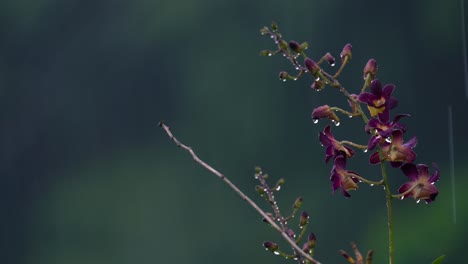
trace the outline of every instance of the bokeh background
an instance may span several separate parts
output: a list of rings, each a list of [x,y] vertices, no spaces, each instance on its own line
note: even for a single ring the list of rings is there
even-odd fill
[[[385,263],[387,258],[385,201],[382,189],[364,186],[349,199],[344,199],[339,192],[332,196],[328,178],[331,164],[323,164],[324,150],[318,143],[317,134],[328,122],[311,123],[310,114],[313,108],[323,104],[347,106],[339,93],[331,88],[319,93],[310,89],[311,77],[283,83],[276,77],[280,70],[295,71],[282,57],[258,57],[258,50],[275,48],[271,40],[259,34],[260,28],[275,20],[286,39],[310,42],[309,55],[315,59],[329,51],[337,57],[345,43],[353,44],[353,59],[342,75],[341,82],[352,92],[358,92],[362,84],[362,69],[369,58],[375,58],[379,64],[379,78],[385,83],[394,83],[397,87],[394,95],[401,101],[395,112],[412,114],[403,121],[408,127],[407,136],[418,135],[417,162],[426,163],[437,162],[443,172],[438,187],[442,193],[432,205],[417,204],[412,200],[396,201],[394,207],[395,221],[396,259],[398,263],[429,263],[441,254],[447,254],[446,263],[462,263],[466,258],[465,248],[468,213],[465,191],[467,184],[467,95],[464,78],[461,1],[379,1],[298,0],[294,1],[134,0],[66,0],[2,0],[0,4],[0,158],[0,263],[13,263],[292,263],[264,251],[261,245],[266,239],[282,243],[280,236],[260,221],[260,216],[221,182],[174,145],[157,125],[158,120],[166,120],[178,138],[195,149],[200,157],[225,174],[256,201],[266,206],[254,191],[253,167],[259,164],[274,180],[285,176],[286,184],[276,198],[286,214],[297,196],[304,197],[304,208],[311,216],[311,228],[318,237],[316,257],[324,263],[346,263],[336,251],[343,249],[350,250],[349,242],[355,240],[364,252],[371,248],[375,250],[375,263]],[[367,143],[360,121],[346,118],[333,131],[338,138]],[[448,105],[453,109],[455,152],[455,189],[450,176]],[[366,155],[362,154],[348,163],[349,168],[376,180],[379,176],[378,167],[368,167]],[[399,170],[390,170],[390,177],[395,189],[407,179]]]

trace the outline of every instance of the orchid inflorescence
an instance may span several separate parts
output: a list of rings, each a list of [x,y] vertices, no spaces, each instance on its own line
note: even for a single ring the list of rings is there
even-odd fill
[[[349,105],[349,109],[344,109],[326,104],[318,107],[313,110],[311,115],[313,123],[317,124],[319,120],[328,120],[337,126],[341,125],[339,115],[342,114],[350,118],[355,117],[361,117],[365,124],[362,130],[370,136],[367,144],[358,144],[351,141],[336,139],[332,132],[332,125],[327,125],[319,134],[319,142],[325,149],[325,162],[333,161],[330,178],[333,192],[341,188],[341,193],[346,197],[351,197],[349,191],[359,189],[359,184],[363,183],[373,186],[382,186],[385,191],[387,200],[389,232],[389,262],[393,263],[392,212],[392,205],[391,200],[397,198],[402,200],[408,197],[412,197],[418,202],[423,200],[428,204],[434,201],[440,191],[434,185],[439,179],[439,169],[434,162],[432,175],[429,171],[429,166],[415,163],[416,157],[414,150],[417,144],[416,136],[406,140],[404,136],[407,131],[406,126],[399,122],[409,114],[394,114],[394,110],[398,104],[398,100],[392,96],[396,86],[392,84],[383,85],[381,81],[377,79],[378,67],[376,59],[370,59],[364,67],[363,72],[364,83],[359,93],[351,93],[337,80],[341,73],[352,57],[352,44],[346,44],[340,54],[340,65],[334,74],[329,73],[323,68],[335,66],[337,63],[331,52],[327,52],[316,62],[305,53],[309,46],[307,42],[300,43],[294,40],[286,41],[279,31],[276,23],[272,23],[271,28],[265,26],[260,30],[261,34],[269,36],[276,44],[276,50],[261,50],[260,55],[265,56],[282,55],[295,67],[296,75],[283,71],[278,74],[281,81],[296,80],[307,75],[312,75],[313,79],[311,88],[317,91],[330,87],[337,89],[344,95]],[[356,155],[356,148],[369,155],[369,161],[371,165],[380,164],[382,173],[382,179],[377,181],[367,179],[356,172],[347,169],[347,160]],[[393,168],[399,168],[409,180],[401,186],[396,194],[391,193],[385,165],[387,163]],[[349,255],[342,254],[351,263]]]

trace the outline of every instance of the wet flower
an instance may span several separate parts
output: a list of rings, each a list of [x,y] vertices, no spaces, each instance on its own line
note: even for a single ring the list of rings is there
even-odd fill
[[[333,192],[337,190],[340,186],[342,188],[341,193],[346,197],[352,197],[348,192],[350,190],[355,190],[359,188],[357,184],[359,175],[357,173],[345,169],[346,165],[346,157],[340,155],[335,158],[334,163],[331,174],[330,179],[332,182],[332,186]]]
[[[406,114],[401,114],[396,116],[392,122],[382,122],[378,119],[374,118],[371,118],[365,127],[365,131],[369,134],[375,129],[376,134],[371,136],[368,145],[368,150],[372,150],[378,143],[383,143],[384,139],[388,138],[394,130],[400,130],[405,133],[407,127],[397,122],[403,117],[411,115]]]
[[[364,73],[363,78],[366,79],[367,75],[370,75],[371,79],[374,79],[377,73],[378,67],[375,59],[370,59],[365,66],[363,73]]]
[[[336,65],[335,64],[335,58],[330,54],[332,53],[327,52],[324,56],[323,58],[332,66]]]
[[[439,192],[437,188],[433,184],[439,180],[439,170],[436,164],[433,165],[435,169],[432,175],[429,174],[429,169],[427,165],[423,164],[417,164],[407,163],[402,166],[401,169],[406,176],[410,179],[410,182],[405,183],[399,188],[398,192],[402,194],[401,199],[403,199],[412,196],[416,201],[423,200],[427,203],[433,202],[437,196]]]
[[[389,160],[392,167],[400,167],[404,163],[411,163],[415,160],[416,156],[415,152],[412,149],[416,146],[417,142],[416,136],[412,138],[404,144],[403,137],[403,132],[399,130],[394,130],[391,135],[390,139],[385,141],[381,146],[382,156],[383,154],[382,160],[378,151],[372,154],[369,159],[371,164],[375,164],[379,163],[383,160]]]
[[[325,161],[326,163],[331,159],[329,158],[335,157],[339,155],[342,155],[347,158],[354,156],[355,153],[354,150],[336,140],[331,132],[331,128],[329,124],[327,127],[325,127],[324,131],[319,133],[319,139],[321,144],[326,147],[326,157]]]
[[[328,105],[324,105],[314,109],[311,116],[314,121],[320,119],[325,118],[330,119],[335,122],[339,122],[340,121],[338,117],[332,109]]]
[[[347,56],[350,60],[352,57],[352,45],[348,43],[349,44],[346,44],[343,48],[342,53],[341,51],[340,56],[342,59],[343,61]]]
[[[304,64],[306,68],[307,68],[309,72],[315,75],[320,69],[320,68],[317,63],[309,58],[305,58],[307,59],[304,59]]]
[[[301,45],[296,41],[293,40],[289,42],[289,46],[291,49],[292,50],[297,53],[299,53],[303,50],[301,50]]]
[[[378,116],[381,122],[389,122],[389,111],[397,106],[398,102],[394,97],[390,97],[395,87],[393,84],[389,84],[385,85],[382,90],[382,85],[380,81],[376,79],[371,82],[370,86],[371,92],[364,92],[359,95],[359,101],[367,104],[372,117]]]

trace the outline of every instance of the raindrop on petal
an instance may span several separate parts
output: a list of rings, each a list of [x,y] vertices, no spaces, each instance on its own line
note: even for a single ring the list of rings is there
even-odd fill
[[[335,126],[339,126],[340,124],[340,122],[335,122]]]
[[[364,149],[363,152],[366,153],[368,152],[368,149]]]
[[[319,120],[317,119],[313,119],[313,123],[316,124],[317,124]]]
[[[416,203],[420,203],[420,200],[417,200]]]
[[[388,137],[384,140],[388,143],[392,143],[392,141],[390,137]]]

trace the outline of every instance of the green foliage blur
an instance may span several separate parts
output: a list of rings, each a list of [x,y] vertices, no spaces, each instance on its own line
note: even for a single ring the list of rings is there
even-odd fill
[[[201,158],[225,174],[244,191],[267,208],[255,192],[254,166],[259,165],[275,180],[284,177],[286,182],[277,197],[282,211],[287,212],[298,195],[304,197],[304,208],[310,215],[311,228],[318,237],[316,257],[324,263],[345,263],[337,250],[351,251],[350,242],[355,241],[363,252],[374,248],[374,263],[385,263],[387,256],[385,200],[381,188],[363,186],[347,200],[338,193],[332,195],[328,178],[331,164],[324,165],[324,149],[320,147],[317,136],[327,122],[313,124],[310,115],[314,107],[325,104],[346,106],[346,102],[337,91],[330,89],[318,93],[310,89],[311,77],[283,83],[277,77],[279,70],[295,71],[282,57],[258,57],[259,50],[275,48],[271,40],[259,34],[259,29],[275,20],[286,39],[309,42],[308,55],[318,59],[329,50],[336,58],[346,42],[353,44],[353,59],[339,80],[349,91],[357,93],[362,85],[362,70],[368,59],[375,58],[379,65],[379,77],[383,83],[395,83],[399,106],[394,112],[412,114],[402,122],[408,125],[408,136],[416,135],[419,140],[417,162],[429,164],[436,161],[441,168],[440,195],[432,205],[417,204],[412,200],[394,201],[396,263],[429,263],[444,253],[446,263],[462,263],[466,258],[463,245],[467,232],[468,206],[461,186],[468,186],[466,110],[468,99],[465,95],[460,1],[425,0],[405,1],[349,1],[327,0],[266,1],[162,0],[151,1],[3,0],[0,4],[0,75],[1,161],[0,208],[1,238],[0,263],[38,264],[109,263],[292,263],[263,250],[262,242],[268,239],[286,247],[279,235],[261,221],[261,217],[222,183],[174,145],[157,125],[158,120],[165,120],[179,139],[193,148]],[[361,120],[345,118],[333,131],[338,138],[368,143]],[[454,109],[456,204],[452,201],[447,114],[449,104]],[[379,169],[368,165],[365,154],[348,163],[349,168],[371,179],[379,179]],[[406,179],[398,169],[389,172],[395,191]]]

